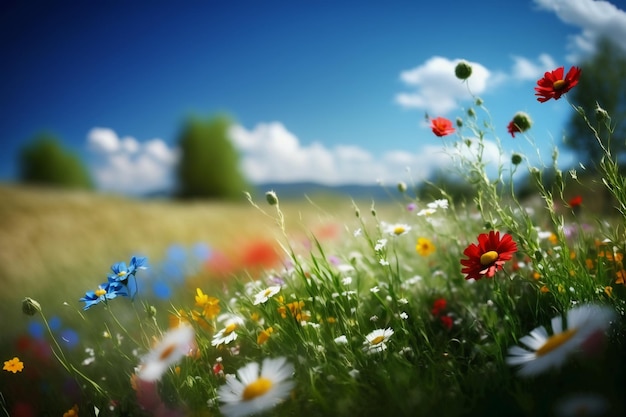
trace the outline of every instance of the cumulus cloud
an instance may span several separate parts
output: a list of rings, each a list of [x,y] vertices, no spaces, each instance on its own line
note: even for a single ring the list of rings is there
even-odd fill
[[[436,115],[444,114],[458,107],[460,101],[471,99],[471,95],[467,86],[456,78],[454,71],[457,64],[461,59],[450,59],[434,55],[420,66],[400,72],[400,80],[413,91],[398,93],[395,98],[396,103],[406,108],[417,108]],[[498,79],[488,69],[478,63],[470,62],[473,70],[472,75],[468,80],[471,93],[478,95],[482,94],[487,88],[488,79]]]
[[[542,77],[546,71],[552,70],[557,67],[555,60],[549,55],[544,53],[540,54],[536,62],[524,57],[518,56],[513,56],[512,58],[514,62],[511,74],[512,77],[519,80],[530,80],[534,81]]]
[[[114,130],[108,128],[96,127],[88,131],[87,138],[88,147],[93,156],[92,173],[99,189],[108,192],[137,195],[172,190],[174,183],[173,171],[179,159],[179,153],[177,149],[171,148],[161,139],[152,139],[141,142],[132,137],[126,137],[120,138]]]
[[[280,122],[259,123],[251,131],[240,125],[233,126],[230,133],[231,139],[242,155],[242,169],[249,180],[254,183],[311,181],[329,185],[352,184],[373,184],[377,183],[392,184],[409,179],[407,172],[408,168],[411,180],[420,181],[429,177],[434,171],[450,168],[454,155],[458,156],[460,151],[453,150],[446,152],[443,147],[434,145],[426,146],[412,152],[401,150],[391,150],[379,155],[375,155],[360,147],[352,145],[339,145],[329,148],[318,142],[305,145]],[[496,144],[486,142],[485,157],[496,163],[501,156]]]
[[[554,12],[562,22],[581,28],[581,33],[571,37],[569,46],[573,52],[568,58],[574,62],[579,60],[581,55],[586,55],[592,52],[597,38],[606,37],[626,51],[626,12],[618,8],[610,2],[599,0],[535,0],[535,4],[541,9]]]

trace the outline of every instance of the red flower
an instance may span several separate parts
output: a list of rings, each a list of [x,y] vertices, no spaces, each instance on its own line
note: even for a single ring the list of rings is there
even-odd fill
[[[516,131],[517,133],[521,132],[521,131],[517,125],[512,121],[508,124],[507,128],[512,137],[516,137],[515,136]]]
[[[443,310],[446,308],[447,302],[444,298],[440,298],[436,300],[435,300],[432,307],[431,312],[434,316],[438,316],[441,312]]]
[[[564,79],[563,77],[564,71],[564,67],[560,67],[550,72],[546,72],[543,78],[537,81],[538,87],[535,87],[537,99],[540,102],[545,102],[552,98],[557,100],[564,94],[577,85],[581,73],[581,69],[575,66],[570,68],[570,69]]]
[[[441,117],[436,118],[431,120],[431,128],[434,134],[439,137],[445,136],[454,133],[455,130],[452,125],[451,121],[445,118]]]
[[[571,198],[568,203],[571,208],[576,208],[580,206],[581,206],[583,200],[581,196],[576,196],[572,198]]]
[[[491,279],[499,269],[502,269],[504,263],[512,259],[513,254],[517,251],[517,245],[509,234],[504,234],[500,240],[500,232],[489,231],[489,234],[480,234],[478,237],[478,245],[474,244],[470,244],[463,253],[470,259],[463,259],[459,262],[464,266],[461,272],[467,274],[466,279],[480,279],[484,276]]]

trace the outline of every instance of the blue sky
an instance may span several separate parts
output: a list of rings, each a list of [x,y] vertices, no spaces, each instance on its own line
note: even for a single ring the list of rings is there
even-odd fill
[[[424,113],[455,119],[469,104],[465,89],[451,72],[459,58],[475,64],[469,87],[486,102],[505,152],[519,151],[536,160],[536,152],[522,136],[511,138],[505,129],[515,111],[527,111],[535,122],[530,134],[547,161],[553,144],[560,144],[564,126],[571,110],[565,100],[537,103],[532,89],[545,70],[574,65],[592,51],[594,38],[607,34],[626,48],[626,9],[623,1],[547,0],[409,2],[273,1],[183,1],[179,2],[97,1],[8,2],[0,16],[0,46],[3,58],[0,94],[2,141],[0,180],[13,181],[18,173],[17,158],[21,146],[42,130],[53,132],[86,161],[100,189],[131,194],[152,191],[173,185],[172,173],[178,161],[177,136],[185,119],[191,115],[208,117],[225,111],[236,121],[231,138],[241,153],[242,170],[252,182],[316,181],[329,184],[407,181],[407,167],[416,181],[450,162],[443,156],[441,144],[424,123]],[[562,148],[562,164],[572,163],[572,158]]]

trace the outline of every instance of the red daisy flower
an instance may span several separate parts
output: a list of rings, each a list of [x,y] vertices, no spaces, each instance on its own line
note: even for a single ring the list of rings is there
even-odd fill
[[[478,245],[474,244],[470,244],[463,253],[470,259],[463,259],[460,261],[463,266],[461,273],[467,274],[466,279],[474,279],[478,280],[485,276],[491,279],[499,269],[502,269],[504,263],[512,259],[513,254],[517,251],[517,245],[509,234],[504,234],[500,240],[500,232],[489,231],[489,234],[480,234],[478,237]]]
[[[540,102],[545,102],[552,98],[556,100],[573,88],[578,83],[581,72],[580,68],[572,66],[565,77],[563,79],[564,67],[560,67],[550,72],[546,72],[543,78],[537,81],[538,86],[535,87],[537,99]]]
[[[445,136],[454,133],[455,130],[453,126],[451,121],[445,118],[441,117],[436,118],[431,120],[431,128],[434,134],[439,137]]]
[[[512,137],[515,137],[515,133],[517,133],[521,132],[521,131],[517,125],[512,121],[508,124],[507,128]]]

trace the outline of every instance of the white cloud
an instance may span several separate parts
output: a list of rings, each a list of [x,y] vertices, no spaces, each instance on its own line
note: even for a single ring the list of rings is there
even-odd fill
[[[569,58],[573,62],[579,61],[581,55],[585,55],[592,51],[596,40],[601,37],[607,37],[626,51],[626,12],[618,8],[610,2],[599,0],[534,0],[541,9],[554,12],[561,21],[579,27],[582,32],[571,37],[569,47],[573,50]]]
[[[132,137],[119,138],[113,129],[97,127],[90,130],[87,135],[88,148],[92,151],[93,155],[92,173],[99,189],[105,191],[126,194],[143,194],[171,190],[174,185],[174,178],[173,171],[179,159],[178,150],[170,148],[162,139],[153,139],[141,142]]]
[[[438,169],[448,169],[453,165],[452,155],[458,155],[459,151],[451,149],[448,154],[442,146],[427,145],[414,152],[399,150],[392,150],[379,155],[374,155],[365,149],[352,145],[340,145],[329,148],[317,142],[307,145],[301,144],[298,138],[279,122],[259,123],[251,131],[239,125],[233,126],[230,135],[233,142],[242,154],[242,169],[249,180],[254,183],[311,181],[329,185],[352,184],[374,184],[381,182],[388,185],[411,179],[417,182],[427,178]],[[485,142],[485,158],[495,163],[502,156],[495,143]],[[407,168],[410,172],[410,178],[407,177]]]
[[[460,101],[471,99],[472,95],[480,95],[487,89],[488,81],[491,77],[491,85],[500,78],[493,74],[486,68],[479,63],[469,62],[472,66],[472,76],[467,80],[469,84],[469,91],[467,85],[456,78],[454,70],[460,59],[451,60],[443,57],[436,56],[427,60],[424,64],[409,70],[402,71],[399,78],[414,91],[396,94],[395,101],[404,108],[415,108],[423,110],[435,116],[442,115],[458,107]]]
[[[534,62],[527,58],[519,56],[513,56],[512,58],[514,62],[511,76],[516,79],[521,80],[530,80],[534,81],[542,77],[546,71],[550,71],[556,68],[557,64],[550,55],[544,53],[539,56],[537,62]]]

